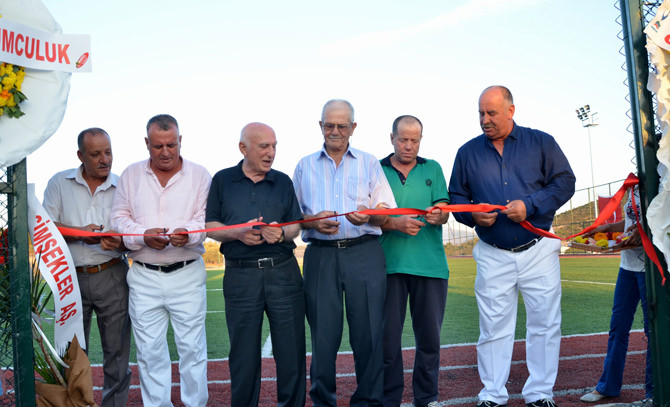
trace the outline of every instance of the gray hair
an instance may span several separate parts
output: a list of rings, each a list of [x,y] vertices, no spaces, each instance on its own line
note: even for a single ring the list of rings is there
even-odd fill
[[[325,117],[325,113],[328,108],[333,104],[340,103],[346,105],[350,113],[350,123],[354,123],[354,110],[353,106],[349,101],[342,99],[332,99],[328,101],[327,101],[322,110],[321,121],[323,121]]]
[[[179,129],[177,121],[174,117],[168,114],[160,114],[151,118],[147,123],[146,129],[148,133],[150,125],[155,124],[162,130],[167,130],[173,126]]]

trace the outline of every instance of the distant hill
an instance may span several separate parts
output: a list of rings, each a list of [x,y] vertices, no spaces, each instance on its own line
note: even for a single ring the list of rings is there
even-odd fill
[[[554,233],[562,237],[569,236],[582,230],[593,223],[595,219],[594,203],[591,202],[556,215],[553,223]]]

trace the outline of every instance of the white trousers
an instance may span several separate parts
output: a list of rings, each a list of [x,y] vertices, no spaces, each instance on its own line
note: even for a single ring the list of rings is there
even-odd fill
[[[475,283],[475,293],[479,311],[480,335],[477,346],[478,370],[483,387],[478,396],[480,400],[488,400],[505,405],[509,397],[506,386],[510,371],[514,341],[518,299],[518,292],[522,294],[526,311],[526,360],[529,376],[521,392],[527,403],[546,398],[553,398],[553,390],[558,368],[561,334],[560,330],[561,318],[561,291],[559,255],[561,243],[556,239],[544,238],[528,250],[516,253],[500,249],[479,241],[473,250],[473,256],[477,264],[477,275]]]
[[[127,275],[127,280],[129,287],[129,314],[131,319],[136,347],[138,366],[143,403],[144,407],[172,407],[171,396],[172,379],[170,359],[167,338],[168,323],[171,323],[179,358],[181,401],[188,407],[204,407],[208,399],[207,376],[207,351],[205,329],[206,303],[206,273],[202,258],[174,272],[165,273],[145,268],[134,262]]]

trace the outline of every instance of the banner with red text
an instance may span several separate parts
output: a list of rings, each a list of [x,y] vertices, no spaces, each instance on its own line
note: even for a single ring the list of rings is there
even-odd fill
[[[18,163],[42,145],[56,132],[62,121],[66,110],[72,72],[32,69],[28,66],[21,90],[28,99],[22,104],[21,110],[25,115],[18,118],[0,117],[0,167],[7,167]],[[3,45],[7,50],[16,49],[17,33],[11,41],[9,24],[21,24],[39,32],[52,34],[57,37],[63,30],[46,7],[40,0],[0,0],[0,31],[7,42],[0,41],[0,62],[10,55],[2,53]],[[68,46],[68,57],[71,63],[79,59]],[[22,34],[23,38],[19,45],[23,48],[26,34]],[[49,55],[51,59],[53,48]],[[85,64],[90,68],[90,62]]]
[[[35,258],[39,263],[40,273],[51,289],[55,306],[54,325],[54,341],[57,352],[63,355],[69,343],[75,334],[83,349],[87,349],[83,329],[83,317],[82,302],[74,263],[65,240],[36,197],[34,191],[34,184],[28,184],[28,212],[30,236],[34,246]]]
[[[91,58],[90,37],[86,35],[68,35],[57,33],[52,33],[34,28],[5,18],[0,18],[0,61],[40,70],[72,72],[91,72]]]

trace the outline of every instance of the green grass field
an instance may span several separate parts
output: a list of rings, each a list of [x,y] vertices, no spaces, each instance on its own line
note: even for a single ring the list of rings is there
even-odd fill
[[[609,323],[614,287],[618,271],[619,257],[585,256],[577,258],[561,258],[563,289],[562,308],[563,314],[562,331],[563,335],[605,332],[609,330]],[[450,275],[448,296],[442,335],[442,344],[471,343],[476,342],[479,334],[478,327],[478,313],[473,290],[476,271],[475,261],[471,258],[449,258]],[[228,335],[225,321],[224,302],[221,289],[223,274],[223,270],[209,270],[207,285],[208,291],[207,338],[209,359],[218,359],[227,357],[229,352]],[[99,338],[94,320],[91,331],[90,358],[92,363],[97,364],[102,362]],[[525,309],[520,304],[518,313],[516,337],[521,340],[525,335]],[[408,312],[403,335],[403,346],[413,346],[414,341]],[[174,361],[178,358],[170,330],[168,336],[171,355]],[[642,314],[638,311],[633,329],[642,329]],[[345,331],[341,347],[342,351],[350,350],[347,333]],[[311,351],[308,326],[306,326],[307,338],[307,352]],[[266,322],[263,342],[270,331]],[[130,358],[135,361],[134,347]],[[52,331],[51,326],[45,326],[46,331]]]

